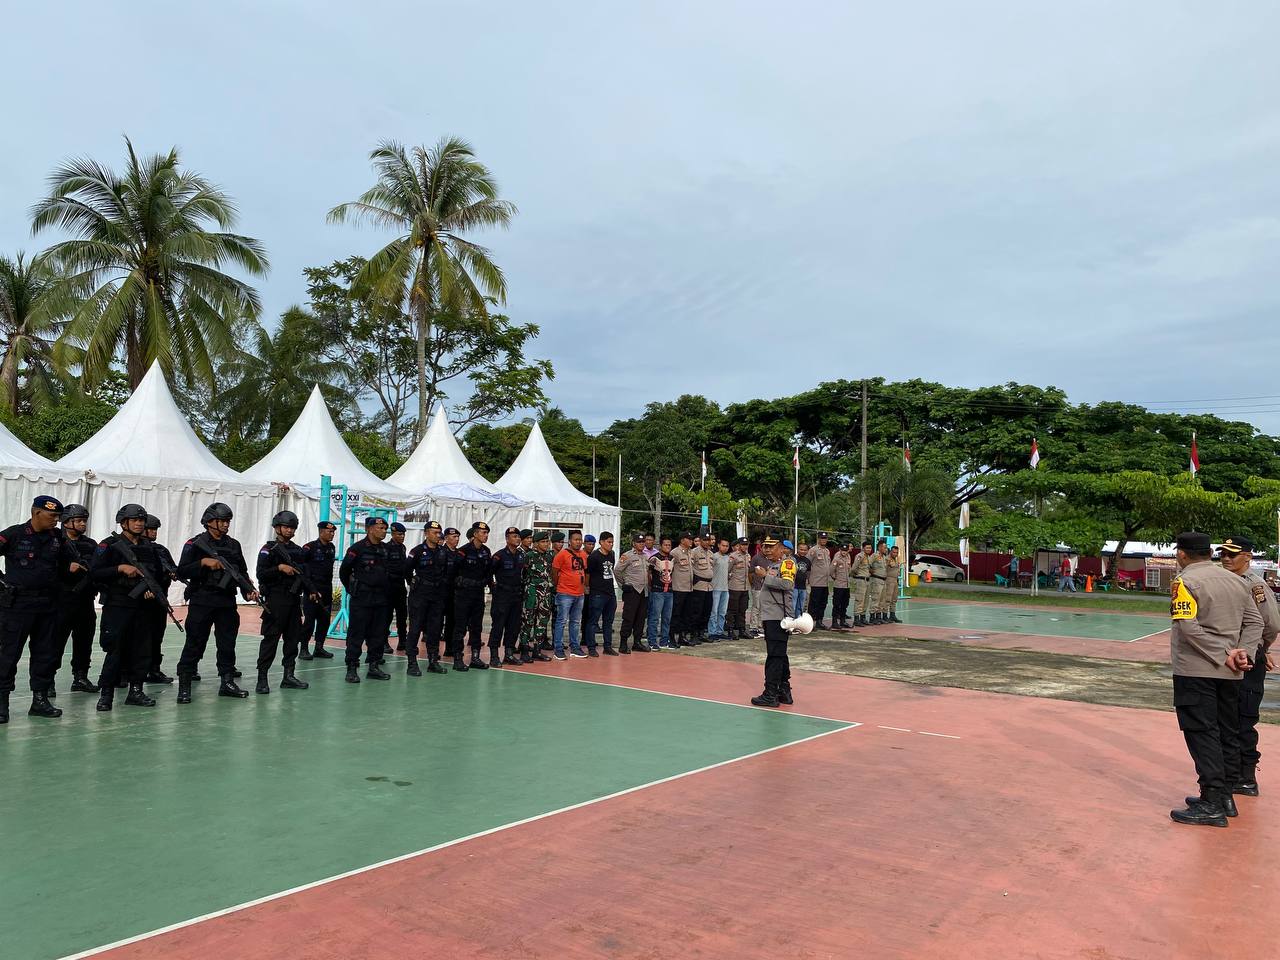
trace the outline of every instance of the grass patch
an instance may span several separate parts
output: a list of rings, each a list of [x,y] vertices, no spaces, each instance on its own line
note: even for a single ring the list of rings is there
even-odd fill
[[[911,597],[981,602],[999,602],[1004,604],[1060,607],[1094,611],[1111,610],[1135,613],[1168,613],[1169,601],[1157,595],[1136,597],[1128,596],[1115,596],[1099,592],[1091,594],[1060,594],[1053,590],[1046,590],[1034,597],[1025,591],[994,587],[982,591],[956,590],[922,585],[908,590]]]

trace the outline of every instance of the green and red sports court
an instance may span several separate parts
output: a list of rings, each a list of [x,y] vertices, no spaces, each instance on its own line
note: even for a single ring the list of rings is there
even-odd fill
[[[1241,814],[1226,830],[1173,825],[1167,815],[1196,784],[1173,714],[949,689],[831,674],[795,672],[795,706],[774,711],[746,704],[760,686],[760,667],[668,652],[412,678],[394,661],[391,682],[343,683],[342,658],[301,664],[309,691],[278,691],[244,701],[221,700],[207,678],[188,708],[174,705],[172,688],[149,688],[161,705],[96,714],[93,697],[60,692],[61,721],[28,721],[23,696],[14,695],[14,721],[1,730],[0,957],[27,960],[98,956],[113,960],[238,958],[767,958],[1078,958],[1088,960],[1275,955],[1280,913],[1270,907],[1280,860],[1279,781],[1262,768],[1263,797],[1239,799]],[[1152,639],[1142,618],[1077,621],[1014,617],[1009,607],[950,613],[917,601],[899,631],[949,630],[953,638],[1014,636],[1030,647],[1077,640],[1130,648]],[[256,626],[246,615],[239,648],[240,665],[251,678]],[[1263,725],[1262,752],[1280,751],[1274,727]],[[181,637],[170,630],[170,664]]]

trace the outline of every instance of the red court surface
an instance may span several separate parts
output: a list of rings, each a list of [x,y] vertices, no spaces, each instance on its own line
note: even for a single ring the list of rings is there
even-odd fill
[[[1267,908],[1280,847],[1275,797],[1280,783],[1263,780],[1264,797],[1240,800],[1241,815],[1226,829],[1175,826],[1167,813],[1195,783],[1173,714],[938,688],[830,674],[796,673],[796,711],[863,725],[545,817],[101,953],[113,960],[206,960],[211,957],[388,960],[410,957],[479,958],[1073,958],[1099,960],[1271,956],[1280,937],[1280,914]],[[758,666],[655,653],[524,667],[528,683],[593,681],[738,704],[759,690]],[[353,809],[350,829],[396,830],[395,822],[364,825]],[[653,730],[654,737],[697,737],[697,729]],[[1263,752],[1280,747],[1274,728],[1263,726]]]

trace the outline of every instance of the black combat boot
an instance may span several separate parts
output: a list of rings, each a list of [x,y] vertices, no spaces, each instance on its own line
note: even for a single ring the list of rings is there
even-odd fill
[[[765,707],[778,707],[780,703],[777,692],[771,684],[766,683],[763,692],[758,696],[751,698],[750,704]]]
[[[461,654],[456,654],[453,659],[453,670],[459,672],[466,672],[469,668]]]
[[[217,695],[223,697],[243,699],[248,697],[248,692],[238,687],[234,673],[229,673],[220,676],[220,684]]]
[[[129,686],[129,692],[124,702],[127,705],[147,707],[154,707],[156,703],[155,699],[146,694],[141,683],[131,682]]]
[[[478,649],[472,651],[469,667],[471,669],[485,670],[489,668],[489,665],[480,658]]]
[[[1196,802],[1189,804],[1186,809],[1170,811],[1170,816],[1175,822],[1192,825],[1201,825],[1221,827],[1225,828],[1228,824],[1226,811],[1220,801],[1215,796],[1205,798],[1193,798]]]
[[[418,664],[417,656],[410,652],[406,658],[407,662],[406,671],[406,676],[418,677],[422,676],[422,671]]]
[[[538,662],[551,662],[553,658],[547,655],[538,648],[532,656],[532,660]]]
[[[50,703],[47,691],[33,691],[31,704],[27,715],[47,718],[57,718],[62,716],[63,711]]]
[[[501,657],[497,649],[490,647],[489,654],[488,666],[501,669],[504,665]]]
[[[99,689],[97,685],[92,683],[88,678],[86,673],[73,674],[73,680],[70,689],[73,692],[97,693]]]
[[[391,675],[381,668],[378,662],[367,664],[366,679],[383,680],[389,680]]]
[[[46,691],[46,696],[51,699],[56,699],[56,690],[55,685],[51,683]]]
[[[346,668],[345,682],[350,683],[357,684],[361,682],[358,672],[358,668],[356,666],[348,664]]]
[[[1230,793],[1227,793],[1221,802],[1222,810],[1228,818],[1238,817],[1238,809],[1233,798]],[[1205,798],[1198,796],[1190,796],[1183,799],[1189,808],[1197,804],[1205,802]]]
[[[243,675],[239,669],[233,668],[231,675],[233,679],[240,679]]]
[[[169,684],[173,683],[173,678],[165,674],[162,671],[157,670],[146,673],[145,682],[151,684]]]
[[[618,656],[619,652],[610,646],[605,646],[603,649],[603,654],[606,656]]]
[[[1241,778],[1231,785],[1231,794],[1252,797],[1258,797],[1260,793],[1256,777],[1256,766],[1245,766],[1242,772]]]
[[[641,640],[634,643],[633,650],[636,652],[651,652],[653,648],[648,645],[647,641]]]
[[[620,645],[618,649],[618,653],[622,655],[629,655],[631,652],[630,648],[627,642],[625,640],[620,643]]]
[[[188,704],[192,702],[191,688],[192,678],[179,676],[178,681],[178,691],[176,701],[179,704]]]
[[[318,643],[315,648],[313,656],[317,659],[333,659],[334,655],[332,653],[325,649],[322,643]]]
[[[281,689],[309,689],[309,683],[297,678],[294,667],[285,667],[283,678],[280,685]]]
[[[9,720],[9,691],[0,691],[0,724],[7,724]]]
[[[114,695],[114,686],[103,684],[100,681],[100,695],[95,709],[99,712],[109,712],[113,709]]]
[[[259,670],[257,676],[257,682],[255,688],[255,693],[260,694],[270,694],[270,689],[268,679],[268,671],[264,670]]]
[[[313,657],[310,651],[310,647],[309,642],[304,642],[301,646],[299,653],[299,659],[306,661],[311,661]]]
[[[441,664],[439,659],[430,659],[428,663],[427,670],[428,673],[439,674],[447,674],[448,668]]]
[[[791,705],[794,703],[790,682],[785,680],[780,686],[777,692],[777,699],[780,704]]]
[[[899,618],[898,617],[895,611],[890,617],[890,622],[895,623],[900,623],[904,622]]]
[[[501,662],[506,666],[520,666],[525,662],[518,656],[514,650],[507,650]]]

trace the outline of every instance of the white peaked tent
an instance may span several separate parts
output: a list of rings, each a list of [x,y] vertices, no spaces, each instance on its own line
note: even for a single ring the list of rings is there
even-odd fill
[[[7,467],[52,467],[52,461],[32,451],[5,426],[0,423],[0,468]]]
[[[242,478],[251,481],[299,486],[310,492],[318,491],[321,474],[329,475],[335,484],[346,484],[350,493],[357,493],[394,503],[402,503],[410,500],[410,494],[394,484],[377,477],[356,458],[339,433],[317,385],[313,390],[301,414],[285,436],[265,457],[243,472]]]
[[[496,483],[498,489],[512,493],[537,505],[533,523],[539,526],[580,525],[584,533],[597,533],[608,530],[618,535],[620,514],[617,507],[603,503],[577,490],[568,480],[560,469],[547,445],[539,425],[535,423],[520,453],[509,469]]]

